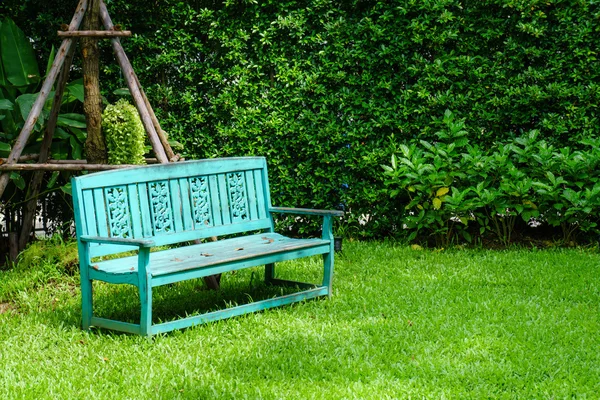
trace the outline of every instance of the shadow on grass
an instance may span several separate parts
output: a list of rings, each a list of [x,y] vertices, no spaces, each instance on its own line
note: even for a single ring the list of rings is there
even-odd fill
[[[190,280],[153,288],[153,323],[155,324],[229,308],[275,297],[298,292],[302,289],[274,286],[264,284],[264,273],[257,268],[224,274],[221,281],[221,290],[208,290],[201,279]],[[93,285],[94,291],[94,316],[131,323],[138,324],[140,317],[140,302],[137,288],[131,285],[115,285],[95,281]],[[37,317],[45,323],[57,324],[63,326],[73,325],[79,327],[81,319],[80,294],[79,289],[75,297],[70,301],[54,302],[51,308],[45,308],[37,312]],[[113,332],[108,330],[99,330],[103,332]]]

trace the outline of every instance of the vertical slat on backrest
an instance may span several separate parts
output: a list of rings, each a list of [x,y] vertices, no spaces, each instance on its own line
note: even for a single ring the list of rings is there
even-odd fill
[[[86,231],[80,233],[80,235],[87,235],[96,236],[98,235],[97,228],[97,224],[95,216],[95,211],[93,193],[91,190],[83,190],[83,200],[84,210],[83,210],[85,221]]]
[[[218,188],[218,181],[216,175],[211,175],[207,178],[209,178],[209,192],[210,190],[209,196],[212,209],[212,214],[214,222],[213,221],[213,226],[223,225],[223,221],[221,212],[219,191]]]
[[[146,183],[139,183],[138,186],[138,197],[140,205],[141,220],[143,237],[151,237],[153,234],[152,220],[151,220],[149,200],[148,192],[148,188]]]
[[[183,232],[183,224],[182,205],[180,189],[179,184],[179,180],[175,179],[169,179],[169,185],[171,200],[171,206],[174,225],[175,232]]]
[[[181,199],[183,226],[184,231],[194,230],[194,220],[191,201],[191,197],[190,186],[187,178],[179,179],[179,183]]]
[[[228,197],[229,197],[228,192],[228,187],[225,174],[218,174],[217,177],[218,186],[219,194],[220,208],[223,224],[227,225],[232,223],[231,218],[230,207]]]
[[[97,233],[99,236],[106,237],[110,236],[108,232],[108,222],[106,212],[104,190],[100,188],[93,190],[94,196],[94,201],[95,215],[97,223]]]
[[[245,175],[245,171],[236,171],[226,174],[227,190],[230,215],[233,223],[236,223],[250,220],[248,197],[248,190]]]
[[[264,193],[264,184],[263,179],[262,170],[254,170],[254,178],[257,197],[258,209],[259,218],[262,219],[267,218],[267,213],[268,203],[267,205]]]
[[[127,186],[128,198],[130,207],[132,228],[133,238],[142,238],[143,236],[140,207],[138,192],[136,184],[131,184]]]
[[[252,170],[248,170],[250,171],[245,171],[244,175],[245,177],[248,196],[248,200],[249,216],[250,220],[255,220],[259,219],[257,204],[256,191],[255,183],[254,178],[254,174]]]
[[[148,183],[148,193],[150,209],[151,213],[150,213],[153,231],[155,236],[173,233],[175,228],[171,196],[171,192],[169,182],[166,180],[158,180]]]
[[[218,209],[218,203],[214,204],[211,200],[211,195],[209,177],[205,176],[194,176],[189,179],[188,183],[190,192],[188,197],[190,202],[191,213],[190,216],[194,229],[202,229],[215,225],[214,218],[215,209]]]

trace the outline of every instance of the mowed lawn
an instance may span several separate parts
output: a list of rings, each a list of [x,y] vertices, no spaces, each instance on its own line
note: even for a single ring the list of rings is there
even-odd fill
[[[591,250],[415,250],[401,244],[345,242],[343,254],[337,256],[333,298],[310,301],[158,336],[152,339],[97,330],[81,332],[80,321],[78,277],[65,272],[71,267],[43,258],[9,272],[0,272],[0,399],[320,399],[462,399],[503,398],[528,399],[596,398],[600,397],[600,255]],[[273,295],[281,289],[264,288],[260,268],[223,276],[223,292],[208,292],[200,280],[160,289],[156,297],[157,321]],[[99,315],[133,321],[137,318],[136,293],[127,286],[95,285]],[[280,264],[280,277],[318,281],[319,258]],[[61,246],[67,260],[74,247]]]

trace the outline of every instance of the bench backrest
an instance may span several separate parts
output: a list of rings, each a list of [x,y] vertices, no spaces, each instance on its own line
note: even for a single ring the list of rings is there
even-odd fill
[[[164,164],[96,173],[73,178],[72,187],[77,235],[130,238],[153,238],[157,246],[210,237],[262,230],[272,230],[272,220],[269,213],[270,201],[266,162],[264,157],[241,157],[239,158],[215,159]],[[92,246],[89,255],[93,257],[122,252],[136,248],[117,245],[103,245]]]

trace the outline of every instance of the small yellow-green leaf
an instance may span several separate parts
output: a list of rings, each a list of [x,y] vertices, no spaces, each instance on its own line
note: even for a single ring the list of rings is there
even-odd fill
[[[418,203],[417,207],[419,210],[423,210],[423,206],[419,204]]]
[[[447,187],[442,187],[438,189],[436,193],[436,197],[440,197],[447,194],[449,192],[449,188]]]
[[[442,204],[442,201],[438,198],[437,197],[433,199],[433,208],[436,210],[440,209]]]

